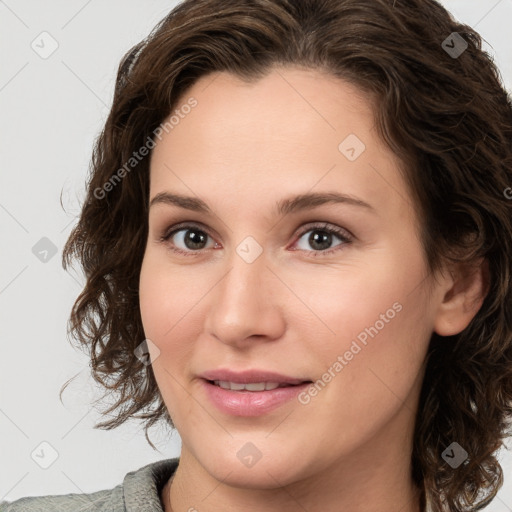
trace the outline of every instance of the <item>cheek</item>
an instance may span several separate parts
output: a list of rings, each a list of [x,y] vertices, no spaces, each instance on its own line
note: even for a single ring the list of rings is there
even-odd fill
[[[362,343],[371,337],[368,331],[375,335],[378,330],[379,335],[388,330],[390,325],[400,323],[405,305],[411,298],[408,294],[412,275],[398,274],[396,261],[379,257],[378,261],[373,260],[338,269],[323,269],[319,272],[306,274],[295,284],[301,295],[307,297],[307,306],[317,321],[318,334],[324,338],[331,338],[332,342],[321,345],[327,354],[328,348],[340,350],[347,348],[351,340],[358,338]]]
[[[169,270],[162,262],[163,258],[154,253],[150,248],[146,253],[141,267],[139,287],[139,299],[141,315],[145,333],[147,337],[154,340],[159,345],[166,340],[172,339],[172,328],[185,313],[185,302],[188,302],[188,290],[185,283],[180,277],[180,271],[173,272],[171,280]]]
[[[188,298],[186,284],[178,272],[173,273],[172,281],[169,277],[169,271],[164,269],[158,258],[154,258],[151,254],[147,253],[142,264],[140,276],[139,291],[140,310],[145,335],[157,348],[152,351],[149,343],[152,360],[152,369],[166,407],[176,427],[181,428],[180,418],[187,417],[188,408],[192,406],[188,397],[181,384],[191,359],[193,347],[189,343],[185,343],[184,339],[196,336],[190,329],[187,313],[191,308]],[[158,354],[157,358],[152,357],[154,353]]]
[[[314,393],[309,397],[302,397],[316,420],[316,424],[324,425],[335,436],[331,448],[343,450],[348,446],[366,442],[374,436],[401,411],[406,415],[417,408],[414,398],[421,378],[421,370],[428,344],[428,329],[421,328],[421,318],[410,304],[404,304],[388,313],[387,322],[378,318],[380,313],[386,314],[389,298],[385,295],[384,300],[359,307],[357,318],[343,313],[344,325],[340,321],[337,326],[338,337],[331,336],[335,343],[329,343],[329,350],[323,347],[318,366],[324,373],[317,376]]]
[[[152,358],[153,371],[159,387],[165,394],[165,390],[172,386],[172,380],[171,375],[175,374],[174,367],[183,357],[179,352],[185,345],[179,342],[176,335],[176,325],[182,315],[175,286],[170,286],[158,263],[153,260],[150,255],[146,255],[141,268],[139,287],[139,300],[141,316],[145,337],[153,342],[149,345]],[[159,357],[154,358],[154,352]],[[152,351],[151,346],[157,347]]]
[[[323,322],[317,322],[319,336],[325,341],[315,344],[315,353],[326,372],[320,377],[322,381],[333,382],[329,398],[333,406],[344,402],[349,418],[381,409],[386,405],[392,407],[396,396],[406,397],[420,370],[432,331],[430,306],[421,286],[417,286],[421,281],[424,272],[423,263],[419,253],[409,255],[407,267],[403,265],[404,254],[391,254],[388,258],[381,257],[367,265],[333,275],[331,279],[317,280],[318,287],[308,286],[308,304]]]

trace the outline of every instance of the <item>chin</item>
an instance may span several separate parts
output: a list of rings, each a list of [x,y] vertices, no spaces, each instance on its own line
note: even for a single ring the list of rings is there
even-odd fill
[[[277,452],[277,456],[261,454],[261,458],[251,460],[249,455],[253,449],[248,441],[240,450],[238,442],[235,450],[225,447],[221,454],[216,454],[211,458],[211,448],[206,459],[198,459],[203,468],[213,477],[227,486],[257,490],[268,489],[275,489],[302,478],[300,474],[303,468],[296,464],[293,457],[288,457],[282,450]],[[276,450],[268,450],[276,455]]]

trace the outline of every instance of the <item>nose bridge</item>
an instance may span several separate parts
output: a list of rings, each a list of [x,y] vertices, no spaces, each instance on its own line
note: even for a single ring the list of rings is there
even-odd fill
[[[258,309],[263,304],[262,297],[266,292],[266,287],[265,282],[268,282],[268,277],[264,274],[270,271],[266,268],[267,263],[267,259],[263,252],[262,247],[257,255],[255,244],[249,245],[246,241],[238,245],[230,256],[227,267],[228,273],[219,285],[217,303],[222,305],[230,309],[234,306],[242,303],[246,305],[245,314],[249,314],[251,310]],[[238,316],[244,312],[237,312]]]
[[[278,331],[282,325],[279,307],[274,300],[275,294],[272,290],[276,284],[272,272],[267,268],[268,262],[262,246],[252,237],[246,237],[232,252],[226,262],[226,272],[221,280],[215,288],[212,301],[207,313],[208,317],[206,323],[209,334],[214,336],[226,343],[235,343],[253,335],[278,336]]]

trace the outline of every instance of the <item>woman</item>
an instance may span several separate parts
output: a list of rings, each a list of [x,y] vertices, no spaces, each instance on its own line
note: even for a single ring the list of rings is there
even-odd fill
[[[435,0],[186,0],[161,21],[149,37],[130,50],[120,65],[112,110],[94,149],[92,172],[81,216],[64,249],[64,267],[77,257],[88,280],[74,307],[70,323],[78,340],[90,351],[94,377],[116,395],[116,418],[99,426],[112,429],[132,417],[145,418],[148,427],[163,418],[182,438],[181,457],[152,464],[128,474],[120,486],[90,494],[23,498],[1,510],[221,511],[463,511],[491,502],[504,480],[495,454],[511,434],[512,396],[512,299],[510,283],[512,238],[512,103],[476,31],[458,23]]]

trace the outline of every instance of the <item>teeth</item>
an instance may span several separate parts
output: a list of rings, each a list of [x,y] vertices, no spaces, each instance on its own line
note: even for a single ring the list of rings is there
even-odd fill
[[[252,383],[243,384],[239,383],[235,383],[226,381],[221,381],[215,380],[214,384],[224,389],[239,391],[241,390],[256,391],[272,390],[279,387],[279,383],[270,382]]]

